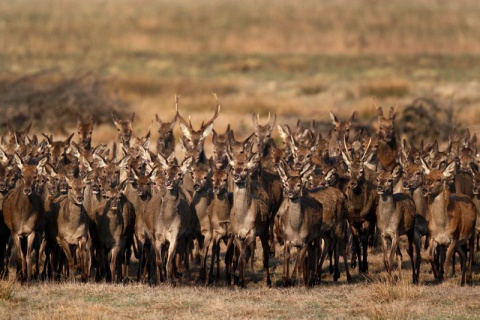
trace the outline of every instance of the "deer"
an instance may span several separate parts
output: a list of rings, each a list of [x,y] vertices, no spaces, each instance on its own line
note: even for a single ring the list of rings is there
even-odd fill
[[[219,264],[220,254],[220,242],[222,239],[226,242],[227,248],[225,258],[227,281],[228,285],[231,280],[231,268],[233,253],[233,242],[232,233],[230,225],[230,218],[233,201],[233,194],[228,191],[229,168],[218,167],[216,161],[215,164],[210,164],[211,172],[211,182],[213,197],[207,209],[207,214],[210,219],[211,236],[212,242],[212,249],[210,270],[206,281],[208,284],[213,277],[214,264],[216,260],[217,269],[215,281],[219,280],[220,268]]]
[[[472,188],[473,193],[472,200],[474,203],[477,209],[477,217],[475,227],[476,225],[476,251],[480,251],[480,175],[477,170],[473,170],[473,184],[472,182],[473,188]]]
[[[271,149],[275,148],[275,141],[270,137],[276,122],[276,114],[270,122],[270,112],[265,125],[260,124],[260,118],[258,112],[252,115],[253,124],[255,131],[255,140],[259,157],[259,164],[257,172],[258,180],[263,187],[267,192],[268,196],[267,200],[270,208],[270,212],[274,218],[283,200],[282,183],[271,159],[270,155]],[[270,252],[273,257],[275,254],[274,227],[274,219],[270,219],[269,232],[269,240]]]
[[[148,202],[152,199],[153,193],[153,185],[159,168],[154,167],[148,175],[139,175],[132,169],[136,181],[138,201],[135,210],[135,241],[137,249],[139,264],[137,276],[137,281],[145,280],[145,274],[144,265],[146,267],[150,261],[151,246],[153,242],[153,237],[151,231],[147,226],[145,212]],[[141,274],[143,269],[143,275]]]
[[[467,129],[467,133],[458,150],[458,155],[455,159],[457,171],[454,177],[454,184],[456,193],[461,193],[465,194],[471,198],[473,197],[473,170],[478,170],[478,166],[476,163],[477,147],[476,145],[477,137],[475,133],[470,141],[470,133]]]
[[[64,140],[54,141],[52,135],[48,136],[43,134],[46,139],[47,144],[46,146],[49,158],[49,163],[54,167],[57,171],[61,165],[62,166],[71,162],[67,156],[67,152],[69,148],[71,140],[74,134],[73,132],[69,137]]]
[[[289,170],[283,162],[279,167],[279,173],[283,184],[285,196],[281,207],[279,211],[280,221],[283,230],[284,246],[283,282],[286,287],[291,284],[289,268],[290,251],[292,246],[296,247],[298,251],[295,272],[298,270],[303,277],[303,285],[313,284],[312,277],[309,273],[316,274],[315,270],[316,266],[316,250],[319,245],[322,231],[323,205],[313,198],[303,195],[306,183],[308,182],[308,177],[315,168],[308,163],[300,172],[296,170]],[[305,260],[307,251],[309,259],[314,266],[304,271],[306,264]],[[296,275],[292,276],[295,280]]]
[[[183,177],[190,167],[193,161],[191,157],[184,159],[180,165],[171,159],[167,159],[158,153],[158,160],[161,167],[164,171],[165,181],[165,190],[164,194],[160,193],[154,194],[152,198],[147,205],[145,213],[148,219],[153,219],[153,229],[154,247],[156,258],[157,284],[163,280],[164,250],[168,244],[168,251],[166,255],[166,276],[167,280],[170,284],[175,285],[176,267],[174,262],[177,254],[184,256],[187,251],[188,244],[194,234],[198,233],[198,230],[192,230],[192,213],[188,202],[185,195],[180,187]]]
[[[422,237],[425,236],[425,249],[428,249],[429,239],[429,231],[428,227],[430,216],[428,212],[428,207],[427,198],[424,197],[422,193],[422,188],[424,184],[424,171],[421,162],[423,156],[415,157],[411,157],[406,153],[400,157],[400,162],[403,168],[402,173],[403,177],[403,181],[402,185],[405,193],[411,197],[414,201],[416,214],[415,219],[415,229],[418,235]]]
[[[158,130],[159,138],[158,136],[156,147],[157,152],[162,154],[168,158],[175,150],[175,142],[174,137],[173,130],[177,121],[177,116],[176,114],[171,122],[162,121],[156,113],[156,121],[159,127]]]
[[[356,113],[354,111],[348,120],[341,120],[332,112],[330,112],[330,116],[333,126],[334,124],[335,140],[334,149],[329,153],[335,156],[340,155],[343,148],[343,143],[344,139],[348,141],[350,129],[355,118]]]
[[[477,214],[475,205],[471,199],[465,195],[452,193],[447,187],[446,182],[451,178],[455,171],[455,162],[450,163],[446,168],[442,170],[430,168],[422,158],[422,164],[425,174],[425,181],[422,190],[422,194],[428,198],[428,207],[430,218],[428,227],[430,232],[430,239],[428,251],[428,259],[432,266],[433,273],[435,278],[442,281],[444,276],[444,271],[447,270],[455,251],[459,252],[462,268],[462,274],[461,285],[468,284],[472,284],[472,265],[474,258],[475,231]],[[440,258],[437,265],[434,252],[438,253]],[[464,245],[467,245],[468,252],[465,252]]]
[[[98,233],[97,260],[98,264],[97,281],[101,279],[104,275],[106,266],[108,265],[106,276],[107,281],[115,283],[125,279],[128,275],[128,268],[130,256],[127,250],[132,244],[134,231],[135,217],[133,205],[127,200],[123,193],[126,187],[126,179],[115,187],[110,187],[106,189],[105,196],[107,200],[104,207],[96,211],[96,217],[95,219]],[[123,268],[119,265],[123,264]]]
[[[93,129],[95,123],[95,119],[92,114],[87,122],[84,122],[80,116],[81,115],[77,114],[77,125],[78,143],[82,151],[86,151],[87,152],[91,150],[92,148],[91,144]]]
[[[89,218],[83,205],[85,186],[84,182],[79,178],[70,179],[66,177],[69,189],[67,195],[60,195],[53,200],[50,214],[47,221],[47,241],[55,241],[62,249],[68,261],[68,270],[67,274],[68,278],[73,279],[74,271],[74,255],[78,253],[80,258],[81,278],[82,282],[86,282],[89,277],[90,258],[89,245]]]
[[[124,147],[129,148],[130,146],[130,141],[133,133],[133,129],[132,125],[135,119],[135,113],[134,111],[130,119],[120,119],[116,117],[113,111],[111,113],[114,124],[117,129],[118,134],[117,135],[117,141],[121,143]]]
[[[389,117],[385,118],[383,114],[382,107],[377,107],[377,120],[379,127],[377,135],[378,135],[378,141],[377,160],[380,165],[387,171],[392,171],[397,164],[397,160],[399,148],[395,131],[395,127],[394,123],[396,114],[397,112],[397,108],[391,107],[389,113]]]
[[[416,209],[414,201],[409,195],[402,193],[394,193],[394,184],[396,176],[401,175],[400,170],[397,165],[391,173],[381,169],[377,177],[377,192],[379,196],[376,214],[376,225],[382,245],[384,265],[389,276],[391,279],[394,257],[395,253],[397,257],[397,264],[399,271],[399,278],[401,278],[402,257],[399,246],[399,236],[407,235],[408,243],[407,252],[410,258],[412,267],[412,279],[414,284],[418,284],[421,260],[420,249],[419,236],[415,234],[415,223]]]
[[[213,128],[212,132],[213,154],[213,158],[217,167],[226,167],[228,164],[228,160],[226,154],[227,150],[227,146],[229,142],[230,133],[231,129],[230,128],[230,124],[228,124],[226,130],[223,134],[218,134]]]
[[[229,149],[227,153],[234,183],[233,196],[233,205],[231,215],[231,222],[232,232],[235,237],[236,263],[238,273],[235,276],[235,281],[242,287],[246,287],[245,278],[245,265],[251,253],[251,245],[259,235],[262,244],[263,252],[263,264],[266,271],[266,282],[267,286],[271,286],[271,282],[269,268],[269,228],[272,217],[270,207],[268,203],[260,197],[254,195],[252,189],[251,174],[261,159],[258,153],[253,154],[249,153],[237,154],[232,154]]]
[[[218,116],[221,108],[220,104],[218,101],[216,94],[213,94],[216,102],[216,107],[215,112],[211,119],[205,123],[203,121],[199,130],[194,129],[191,122],[187,122],[179,113],[178,106],[179,97],[176,95],[176,116],[179,122],[179,126],[183,136],[180,140],[182,149],[185,153],[185,158],[191,157],[194,163],[199,162],[207,165],[207,158],[204,149],[204,143],[206,138],[212,133],[214,121]],[[193,195],[193,184],[189,175],[186,175],[183,184],[183,188]]]
[[[367,260],[368,252],[368,241],[374,230],[376,217],[377,195],[374,185],[365,179],[365,167],[369,162],[374,153],[369,151],[370,143],[367,147],[362,157],[352,159],[348,153],[348,149],[345,142],[345,151],[342,151],[342,156],[344,161],[348,168],[349,181],[344,190],[347,200],[347,218],[352,232],[353,242],[353,247],[359,260],[359,269],[360,273],[368,273],[368,264]],[[355,260],[352,260],[352,267],[355,267]]]
[[[347,282],[351,282],[351,277],[347,260],[347,207],[346,198],[343,192],[336,188],[328,186],[321,186],[314,188],[307,188],[306,196],[307,195],[322,204],[323,210],[323,214],[321,232],[321,237],[324,243],[324,249],[320,258],[317,277],[320,281],[321,275],[322,265],[328,251],[333,254],[334,262],[330,261],[331,273],[333,273],[333,279],[336,283],[340,277],[339,262],[339,254],[341,253],[344,260]]]
[[[15,187],[5,196],[3,204],[3,214],[5,223],[10,231],[16,249],[17,259],[17,267],[21,272],[20,277],[22,281],[28,281],[32,280],[32,253],[34,250],[38,253],[40,242],[40,238],[44,231],[45,220],[44,211],[44,205],[41,197],[37,190],[37,178],[39,173],[41,173],[48,158],[43,158],[36,164],[28,164],[15,152],[14,157],[16,165],[21,171],[21,176]],[[38,274],[38,267],[35,273]]]
[[[200,272],[199,277],[200,281],[208,281],[205,274],[206,266],[206,261],[209,248],[212,237],[212,233],[209,214],[208,216],[208,208],[212,200],[211,186],[210,182],[211,170],[211,162],[207,164],[195,163],[192,167],[190,172],[192,177],[194,193],[190,205],[190,209],[197,223],[199,224],[200,232],[196,237],[197,243],[196,250],[200,250],[199,256],[200,260]]]

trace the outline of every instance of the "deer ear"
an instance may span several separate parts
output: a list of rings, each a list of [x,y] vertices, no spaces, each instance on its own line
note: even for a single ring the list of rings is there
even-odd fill
[[[342,151],[342,155],[343,161],[348,165],[346,166],[350,166],[350,162],[351,163],[344,151]]]
[[[393,177],[396,178],[401,175],[402,171],[402,167],[401,165],[397,165],[397,167],[396,165],[392,172]]]
[[[117,117],[115,115],[113,112],[113,110],[111,113],[113,121],[115,125],[116,126],[118,127],[119,126]]]
[[[180,168],[184,175],[190,168],[192,164],[193,160],[193,158],[191,157],[189,157],[183,160],[181,165]]]
[[[383,118],[383,111],[381,106],[380,106],[378,107],[377,108],[377,116],[379,120]]]
[[[259,155],[260,154],[256,153],[249,159],[251,160],[249,160],[247,165],[248,169],[250,169],[254,168],[257,163],[259,160]]]
[[[14,159],[16,164],[18,168],[22,170],[23,169],[23,165],[24,163],[21,157],[15,152],[14,155]]]
[[[209,136],[212,132],[214,123],[213,122],[210,124],[203,130],[202,135],[203,139],[204,139]]]
[[[48,161],[48,157],[46,157],[42,158],[38,163],[37,166],[37,170],[41,171],[47,162]]]
[[[284,185],[288,179],[287,173],[285,171],[284,166],[285,164],[283,160],[278,167],[278,172],[281,179],[283,183]]]
[[[397,107],[395,106],[394,108],[393,105],[390,109],[389,116],[391,120],[394,120],[397,112]]]
[[[119,168],[121,168],[125,169],[127,167],[130,160],[130,156],[129,155],[125,156],[122,160],[121,159],[118,165]]]
[[[430,174],[430,170],[431,171],[429,167],[426,162],[425,162],[423,158],[420,158],[421,163],[424,171],[426,175]]]
[[[334,113],[332,112],[330,112],[330,117],[332,121],[332,124],[336,126],[338,123],[338,119]]]
[[[279,134],[283,142],[286,144],[287,141],[289,137],[289,133],[288,126],[283,127],[279,124],[277,127]]]
[[[94,159],[98,161],[98,166],[101,168],[103,168],[107,166],[105,159],[103,157],[96,153],[93,154]]]
[[[168,162],[167,160],[162,154],[158,153],[157,156],[158,160],[160,164],[163,169],[167,169],[168,167]]]
[[[456,169],[456,163],[454,162],[452,162],[445,168],[443,172],[443,176],[446,178],[448,178],[452,176]]]

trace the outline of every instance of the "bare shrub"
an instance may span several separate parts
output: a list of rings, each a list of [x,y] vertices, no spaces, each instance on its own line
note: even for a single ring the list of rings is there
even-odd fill
[[[11,121],[14,127],[22,128],[32,121],[35,129],[40,130],[58,131],[64,134],[74,126],[76,119],[76,114],[93,114],[98,124],[111,121],[111,109],[120,115],[127,109],[128,105],[117,96],[108,86],[108,81],[88,72],[70,76],[65,76],[51,70],[48,70],[20,77],[5,77],[0,80],[0,126],[5,128],[7,121]]]

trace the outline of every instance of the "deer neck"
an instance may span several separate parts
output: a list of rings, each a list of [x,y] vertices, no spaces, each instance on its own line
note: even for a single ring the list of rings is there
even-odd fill
[[[429,195],[428,199],[428,203],[429,215],[430,220],[433,220],[434,224],[437,226],[445,227],[450,220],[448,212],[449,201],[451,192],[446,188],[444,187],[442,191],[438,195],[434,196]]]
[[[212,206],[213,210],[211,211],[217,216],[218,220],[223,221],[229,221],[230,203],[228,198],[228,194],[223,192],[219,194],[215,194],[213,199]]]
[[[393,194],[389,193],[388,194],[384,193],[385,194],[379,195],[378,201],[377,216],[377,225],[380,229],[384,229],[389,226],[390,217],[395,211],[396,206],[395,203],[394,199]]]
[[[408,190],[410,196],[413,200],[415,204],[416,210],[416,214],[417,214],[423,217],[428,220],[428,216],[427,211],[428,213],[427,199],[421,193],[421,188],[417,188],[413,190],[411,189]]]
[[[161,211],[164,218],[168,219],[172,217],[176,214],[178,205],[180,201],[180,197],[179,188],[177,185],[177,187],[170,190],[167,189],[163,198]]]
[[[234,201],[233,206],[235,210],[236,217],[242,216],[247,214],[249,208],[252,202],[251,192],[250,187],[250,179],[248,175],[245,182],[239,185],[240,184],[234,183],[234,190],[233,197]]]
[[[396,140],[394,137],[391,142],[387,142],[382,139],[379,139],[378,144],[377,154],[377,158],[378,160],[387,171],[391,171],[394,167],[397,155],[397,147]]]
[[[293,230],[299,230],[302,224],[304,216],[301,205],[301,199],[300,197],[298,198],[289,198],[288,201],[288,208],[287,213],[285,218],[289,225]]]

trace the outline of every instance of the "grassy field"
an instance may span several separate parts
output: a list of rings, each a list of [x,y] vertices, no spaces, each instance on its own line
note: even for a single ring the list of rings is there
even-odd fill
[[[126,285],[67,283],[36,283],[29,285],[22,285],[13,281],[0,282],[0,319],[32,318],[39,319],[106,319],[110,318],[153,319],[163,318],[186,319],[234,318],[257,319],[273,318],[282,319],[343,318],[400,319],[420,318],[425,319],[469,319],[478,318],[480,293],[478,287],[480,280],[478,263],[474,268],[474,287],[460,287],[460,277],[457,264],[457,275],[441,283],[435,282],[428,263],[424,261],[421,268],[420,286],[411,284],[410,264],[405,254],[402,273],[403,279],[398,281],[398,272],[394,271],[396,283],[387,282],[380,251],[374,249],[370,256],[370,274],[366,277],[358,274],[357,270],[352,271],[353,283],[347,285],[344,272],[337,283],[333,283],[331,275],[325,270],[321,285],[311,288],[298,287],[284,288],[281,284],[281,258],[274,258],[271,264],[273,287],[268,289],[264,283],[260,251],[256,256],[255,272],[247,272],[247,288],[227,287],[222,283],[207,287],[196,281],[198,267],[181,279],[176,287],[165,285],[154,287],[133,282]]]
[[[215,0],[211,1],[95,0],[72,1],[62,0],[0,0],[0,129],[4,129],[8,119],[16,119],[14,125],[23,127],[34,118],[34,133],[49,132],[61,137],[74,130],[75,112],[98,114],[97,106],[79,104],[73,90],[70,99],[59,83],[88,72],[93,80],[84,84],[86,94],[97,93],[94,85],[99,80],[108,97],[113,96],[103,108],[125,113],[137,112],[134,128],[136,135],[144,135],[156,114],[169,121],[174,115],[174,94],[181,94],[180,109],[184,116],[191,115],[194,125],[211,116],[215,103],[210,92],[216,92],[223,106],[214,128],[222,132],[229,122],[240,137],[252,132],[251,113],[260,112],[264,117],[269,111],[278,115],[278,123],[295,123],[297,119],[328,121],[331,109],[343,118],[357,110],[360,121],[369,123],[375,120],[374,98],[382,106],[398,105],[400,111],[417,97],[432,97],[441,105],[454,107],[454,123],[479,131],[480,117],[480,4],[475,0],[447,1],[428,0],[382,1],[373,0],[341,1],[246,0],[242,1]],[[280,259],[273,260],[274,289],[264,288],[261,271],[249,275],[249,287],[245,290],[220,286],[206,288],[186,279],[175,289],[165,285],[155,288],[144,285],[66,284],[37,283],[23,286],[14,282],[0,282],[0,318],[49,318],[246,318],[477,318],[479,312],[480,278],[477,264],[474,276],[475,287],[460,288],[458,275],[442,284],[433,283],[428,264],[422,264],[421,286],[410,286],[410,271],[404,271],[404,280],[394,285],[386,283],[380,256],[377,251],[372,257],[371,277],[367,279],[356,275],[354,284],[346,285],[344,275],[338,284],[332,284],[329,275],[324,284],[312,289],[298,288],[280,288]],[[94,130],[94,143],[112,141],[116,134],[109,117],[101,118]],[[41,99],[47,94],[61,97],[52,106]],[[40,126],[57,121],[68,124],[65,133],[54,125]],[[32,115],[30,106],[36,103],[44,108]],[[37,92],[36,99],[30,99],[32,91]]]

